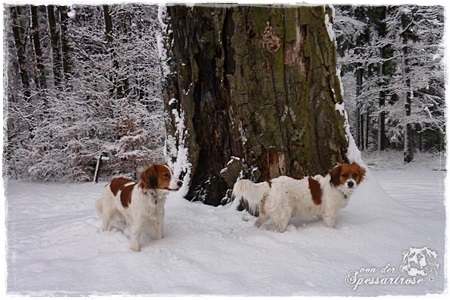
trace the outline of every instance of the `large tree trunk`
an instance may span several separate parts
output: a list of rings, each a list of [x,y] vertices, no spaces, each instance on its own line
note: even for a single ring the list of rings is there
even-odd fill
[[[229,199],[226,195],[227,190],[231,189],[239,174],[257,181],[265,180],[282,175],[296,176],[326,172],[338,162],[346,161],[347,142],[344,129],[344,119],[334,106],[342,101],[339,79],[336,73],[336,51],[334,42],[327,31],[331,29],[332,11],[330,7],[267,7],[246,6],[226,7],[172,6],[168,8],[170,19],[172,53],[171,70],[164,91],[165,105],[170,117],[168,121],[168,133],[178,138],[177,146],[187,148],[189,161],[192,166],[188,199],[218,205]],[[184,121],[185,132],[181,134],[179,124],[180,119]]]

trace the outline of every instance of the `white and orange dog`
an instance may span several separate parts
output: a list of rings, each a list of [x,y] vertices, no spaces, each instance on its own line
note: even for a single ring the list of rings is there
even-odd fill
[[[339,210],[347,206],[349,198],[357,186],[363,181],[366,172],[364,168],[355,163],[351,164],[340,164],[334,168],[325,176],[319,175],[297,179],[286,176],[281,176],[266,182],[256,184],[249,180],[239,180],[235,185],[233,189],[233,197],[237,200],[242,199],[248,202],[249,210],[254,211],[259,211],[259,217],[255,224],[258,228],[270,218],[273,220],[279,232],[285,231],[292,216],[321,216],[327,227],[335,227],[335,220]]]
[[[115,217],[117,217],[131,227],[131,248],[135,251],[140,251],[140,243],[139,243],[141,231],[145,225],[154,225],[156,232],[155,239],[159,239],[163,238],[164,218],[165,213],[164,206],[166,197],[169,191],[177,191],[183,183],[175,178],[170,168],[165,165],[155,165],[150,165],[150,166],[142,172],[140,182],[134,182],[125,178],[116,178],[106,185],[102,197],[96,203],[96,208],[102,219],[104,232],[109,229],[111,220]]]

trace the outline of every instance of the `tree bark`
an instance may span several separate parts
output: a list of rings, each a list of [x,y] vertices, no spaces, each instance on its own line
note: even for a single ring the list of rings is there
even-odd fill
[[[409,64],[408,58],[408,41],[409,27],[411,22],[406,14],[402,14],[402,28],[403,32],[401,34],[403,43],[402,52],[401,64],[402,70],[402,77],[405,91],[403,91],[403,97],[405,113],[405,120],[404,143],[404,162],[407,163],[411,162],[414,158],[414,124],[410,122],[412,100],[413,94],[411,88],[411,81],[409,75],[410,72],[408,64]]]
[[[62,61],[60,45],[60,39],[58,33],[57,24],[55,14],[55,9],[54,5],[47,5],[47,12],[49,27],[50,38],[52,51],[52,55],[53,63],[52,63],[54,83],[56,88],[60,90],[62,89],[63,78],[62,69]]]
[[[378,119],[378,128],[377,143],[377,147],[378,151],[384,151],[387,147],[386,124],[386,113],[385,109],[386,101],[386,93],[385,88],[386,90],[387,83],[384,78],[383,81],[380,85],[381,89],[379,93],[379,110],[380,108]],[[382,78],[387,75],[386,69],[383,62],[381,62],[379,68],[379,76]],[[380,57],[383,59],[387,57],[386,53],[384,48],[380,48]]]
[[[68,14],[67,6],[60,6],[58,7],[60,18],[60,37],[61,43],[62,63],[62,67],[66,84],[67,84],[71,73],[70,52],[69,46],[67,40],[67,29],[68,17],[67,12]]]
[[[379,102],[379,108],[380,110],[378,116],[378,126],[377,143],[377,147],[378,151],[383,151],[386,147],[386,141],[385,118],[386,114],[385,111],[386,97],[386,93],[384,89],[386,86],[385,82],[380,83]],[[381,61],[379,68],[379,77],[383,77],[385,74],[383,64]],[[381,59],[385,58],[383,47],[380,50],[380,57]]]
[[[368,110],[365,114],[365,149],[369,149],[369,144],[370,126],[370,114]]]
[[[380,110],[379,114],[378,125],[378,151],[383,151],[385,150],[387,146],[386,127],[386,112],[384,111],[385,107],[385,100],[386,96],[384,91],[380,92],[379,105]]]
[[[120,67],[113,43],[114,42],[113,31],[113,24],[112,17],[110,13],[109,5],[103,5],[104,18],[105,22],[105,33],[106,35],[108,52],[111,57],[113,66],[112,81],[114,84],[112,93],[114,97],[119,99],[124,97],[124,87],[122,81],[120,80],[119,67]]]
[[[355,71],[356,83],[356,95],[358,99],[357,98],[356,111],[356,145],[360,148],[358,149],[364,150],[365,143],[364,142],[364,116],[362,108],[363,104],[363,102],[359,97],[362,93],[363,75],[363,71],[362,67],[360,67]]]
[[[30,4],[31,20],[31,34],[34,48],[36,65],[37,67],[37,73],[36,77],[37,77],[36,83],[39,87],[41,91],[46,89],[47,87],[45,73],[45,68],[43,62],[43,55],[41,47],[40,36],[39,20],[38,7]]]
[[[386,113],[385,109],[386,103],[386,89],[388,84],[388,80],[383,78],[390,73],[389,72],[389,67],[391,63],[383,61],[385,59],[390,57],[390,45],[386,45],[380,48],[380,56],[381,60],[379,68],[379,75],[382,79],[382,82],[380,84],[381,89],[379,93],[379,110],[380,108],[378,123],[378,128],[377,145],[378,151],[384,151],[387,147],[386,124]],[[381,22],[378,27],[378,31],[380,36],[384,38],[387,34],[387,27],[385,23]],[[380,6],[379,9],[380,16],[379,19],[384,20],[386,17],[387,7]]]
[[[22,29],[22,25],[20,24],[19,17],[21,14],[21,6],[11,6],[10,8],[12,29],[14,39],[17,53],[17,59],[19,70],[25,101],[29,101],[31,96],[29,74],[27,68],[27,62],[24,42]]]
[[[229,200],[227,194],[240,174],[257,182],[283,175],[300,176],[327,172],[338,162],[346,161],[347,142],[344,129],[344,119],[336,109],[336,104],[343,103],[339,80],[336,74],[336,48],[327,31],[326,22],[332,23],[332,12],[330,7],[275,7],[269,6],[203,7],[169,6],[168,11],[171,20],[170,27],[172,31],[169,43],[173,57],[164,92],[165,106],[169,116],[167,124],[168,133],[178,137],[177,146],[188,148],[188,161],[192,164],[190,189],[187,198],[194,201],[202,201],[207,204],[218,205]],[[182,140],[176,126],[181,116],[184,121],[185,133]]]

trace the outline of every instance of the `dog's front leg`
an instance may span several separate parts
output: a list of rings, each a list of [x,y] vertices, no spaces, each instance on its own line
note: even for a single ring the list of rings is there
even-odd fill
[[[162,239],[163,237],[163,233],[164,225],[163,221],[158,221],[157,223],[156,221],[155,228],[156,231],[155,235],[155,239],[158,240]]]
[[[141,227],[142,227],[140,223],[136,223],[132,225],[131,231],[131,249],[134,251],[138,252],[140,251],[140,247],[139,243],[140,239],[140,235]]]
[[[323,218],[323,220],[326,226],[331,228],[335,228],[335,225],[336,213],[332,212],[328,212],[322,216]]]

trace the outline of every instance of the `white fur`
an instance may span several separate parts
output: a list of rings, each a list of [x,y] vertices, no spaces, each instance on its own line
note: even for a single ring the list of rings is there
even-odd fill
[[[260,202],[266,194],[270,191],[270,187],[268,182],[256,183],[256,184],[251,181],[246,179],[242,179],[235,184],[233,190],[232,194],[234,198],[240,199],[244,198],[248,203],[249,208],[250,212],[255,213],[259,211],[259,206]]]
[[[317,205],[313,201],[307,177],[300,180],[285,176],[282,176],[271,180],[271,186],[266,182],[256,184],[248,180],[241,180],[236,183],[233,190],[233,196],[238,199],[242,198],[249,203],[250,210],[254,211],[259,209],[259,217],[255,224],[258,228],[270,218],[274,221],[277,227],[277,231],[281,232],[285,231],[292,216],[321,216],[326,226],[331,227],[335,227],[335,220],[339,210],[347,205],[349,197],[357,185],[353,179],[349,179],[343,184],[335,186],[330,182],[331,177],[329,174],[325,176],[318,175],[313,178],[319,182],[322,191],[321,204]],[[348,182],[353,182],[353,187],[349,187]]]
[[[135,251],[140,251],[140,235],[143,228],[149,225],[155,227],[155,239],[159,240],[163,238],[164,220],[165,211],[164,206],[168,190],[158,189],[143,190],[140,184],[136,183],[133,188],[131,194],[131,202],[127,208],[123,206],[120,199],[121,191],[119,191],[115,197],[108,184],[105,188],[101,199],[97,200],[96,204],[96,208],[99,214],[102,218],[103,226],[103,230],[106,231],[110,229],[110,222],[115,217],[119,218],[131,227],[131,249]],[[178,181],[172,176],[169,188],[176,191],[180,186],[177,185]],[[134,183],[128,183],[123,186],[129,185]]]

